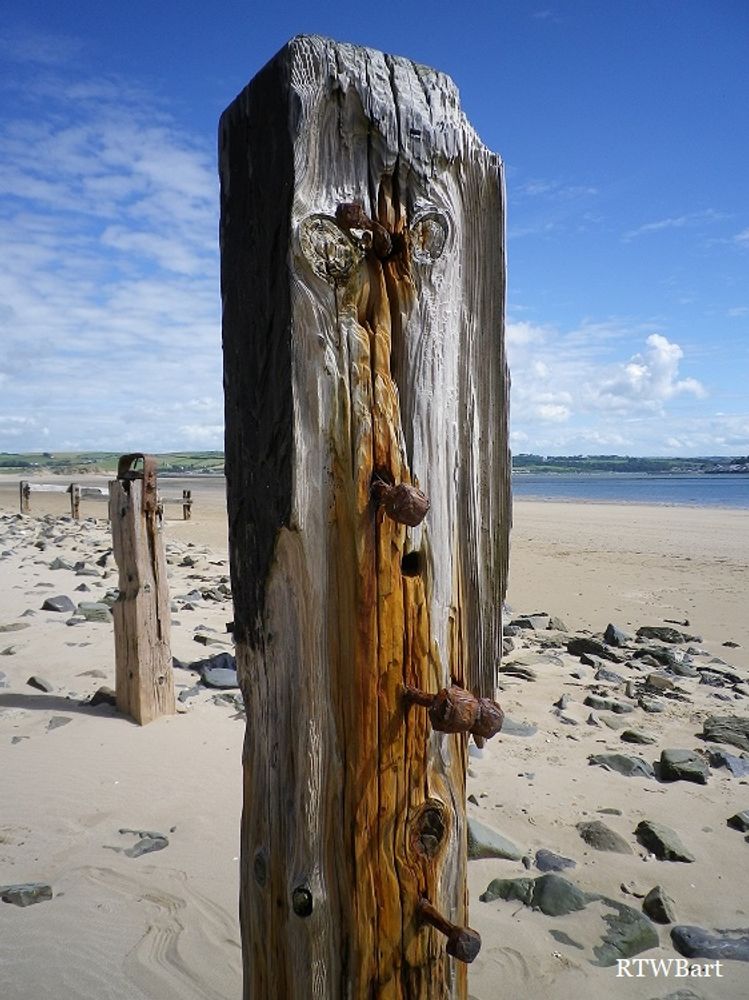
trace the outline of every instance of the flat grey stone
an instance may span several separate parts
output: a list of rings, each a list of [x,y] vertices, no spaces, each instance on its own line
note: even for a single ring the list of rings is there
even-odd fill
[[[703,738],[708,741],[723,743],[735,746],[743,750],[749,750],[749,718],[732,715],[726,716],[712,716],[706,719],[703,726]]]
[[[658,933],[649,920],[637,910],[616,900],[601,896],[601,901],[613,912],[605,914],[603,918],[607,926],[600,945],[593,948],[599,966],[608,967],[615,965],[621,959],[628,958],[659,946]]]
[[[649,745],[655,744],[657,741],[654,737],[647,735],[637,730],[627,729],[620,733],[620,739],[625,742],[632,744]]]
[[[169,840],[167,836],[157,831],[137,830],[126,828],[120,828],[119,833],[123,835],[134,835],[140,838],[132,847],[125,849],[123,853],[127,856],[132,858],[136,858],[145,854],[165,849],[169,844]]]
[[[527,681],[536,681],[538,676],[536,672],[531,668],[525,665],[514,662],[502,663],[499,668],[499,673],[504,675],[517,677]]]
[[[727,820],[727,825],[742,832],[746,832],[749,831],[749,809],[736,813]]]
[[[599,640],[589,637],[574,637],[567,642],[567,651],[572,655],[582,656],[584,654],[592,654],[606,660],[617,662],[621,661],[621,655],[613,652],[611,647]]]
[[[616,772],[626,777],[639,776],[650,778],[654,778],[654,772],[652,766],[642,758],[614,753],[607,753],[603,754],[594,754],[589,757],[589,762],[594,765],[603,767],[607,770]]]
[[[590,846],[599,851],[610,852],[622,854],[633,854],[632,849],[625,839],[601,821],[597,820],[576,823],[576,828],[581,838]]]
[[[497,899],[508,900],[518,900],[524,904],[549,916],[559,916],[583,910],[593,897],[557,874],[548,873],[536,878],[494,879],[479,898],[484,902],[490,902]]]
[[[475,860],[485,858],[498,858],[519,861],[523,855],[523,851],[501,834],[490,827],[473,818],[469,818],[467,823],[468,859]]]
[[[536,867],[543,872],[561,871],[567,869],[576,867],[576,863],[574,860],[558,855],[553,852],[546,849],[540,849],[536,852],[535,859]]]
[[[671,898],[660,885],[657,885],[648,892],[643,901],[643,910],[649,917],[657,923],[664,924],[674,923],[676,919],[674,902]]]
[[[203,683],[209,687],[221,689],[229,689],[238,688],[239,685],[236,671],[227,668],[219,667],[212,668],[207,666],[202,672],[201,677]]]
[[[674,687],[674,681],[669,677],[664,674],[652,673],[646,677],[646,685],[653,690],[661,692],[661,691],[672,690]]]
[[[9,623],[0,625],[0,633],[6,633],[18,631],[26,629],[30,627],[30,624],[26,622],[17,622],[13,623]]]
[[[638,700],[639,705],[647,714],[659,714],[666,710],[663,703],[655,699],[642,696]]]
[[[622,629],[611,623],[609,623],[604,633],[603,639],[606,644],[616,647],[621,647],[629,645],[634,641],[634,637]]]
[[[671,929],[671,940],[676,950],[686,957],[724,960],[749,961],[749,933],[744,930],[713,934],[699,927],[687,925],[678,925]]]
[[[116,693],[111,687],[105,686],[100,686],[86,704],[90,707],[95,707],[104,704],[116,707]]]
[[[595,674],[595,680],[598,681],[618,685],[624,684],[625,680],[621,675],[605,667],[600,667]]]
[[[231,689],[239,686],[236,668],[236,658],[226,650],[210,657],[187,664],[183,664],[174,659],[174,666],[198,672],[201,676],[202,682],[207,686],[222,689]]]
[[[665,781],[675,781],[684,780],[702,784],[706,784],[709,776],[709,768],[707,764],[699,755],[692,751],[683,749],[664,749],[661,753],[660,760],[659,777]]]
[[[537,733],[538,727],[533,724],[525,722],[518,722],[505,716],[501,731],[501,736],[530,737]]]
[[[643,626],[637,630],[637,637],[641,638],[654,640],[671,644],[678,644],[692,642],[702,642],[701,637],[694,636],[666,626]]]
[[[607,927],[600,944],[593,948],[596,959],[595,964],[606,967],[615,965],[618,959],[628,957],[658,946],[659,940],[654,927],[641,913],[615,900],[593,893],[587,893],[557,874],[548,873],[536,878],[494,879],[480,897],[482,902],[490,902],[497,899],[518,901],[549,916],[557,917],[582,910],[591,902],[601,901],[610,912],[603,914]]]
[[[80,602],[77,609],[78,614],[82,615],[86,621],[111,624],[113,619],[109,605],[103,602]]]
[[[51,611],[61,613],[72,613],[76,610],[75,605],[70,598],[64,595],[59,595],[45,600],[40,610]]]
[[[532,614],[515,618],[509,624],[523,630],[548,630],[550,622],[550,616],[543,614]]]
[[[642,820],[636,828],[636,834],[641,843],[658,858],[662,860],[676,862],[695,862],[695,857],[683,845],[677,833],[670,828],[650,820]]]
[[[68,570],[72,571],[74,569],[74,565],[64,558],[58,557],[49,563],[49,569],[54,570]]]
[[[46,883],[32,882],[27,883],[0,886],[0,898],[4,902],[21,907],[25,907],[53,899],[52,887]]]
[[[591,693],[587,695],[584,701],[585,705],[599,711],[610,711],[616,714],[628,714],[634,711],[634,706],[616,699],[605,697]]]
[[[27,685],[32,687],[45,693],[50,693],[55,691],[55,686],[43,677],[37,675],[33,675],[27,679]]]

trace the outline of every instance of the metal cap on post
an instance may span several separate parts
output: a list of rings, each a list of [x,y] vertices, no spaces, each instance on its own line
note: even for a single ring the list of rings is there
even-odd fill
[[[117,706],[142,725],[164,715],[174,714],[176,710],[170,646],[170,607],[165,557],[162,539],[158,529],[156,461],[152,456],[140,453],[124,454],[119,460],[116,480],[110,482],[109,516],[112,528],[113,550],[119,570],[119,596],[112,609],[114,621]]]

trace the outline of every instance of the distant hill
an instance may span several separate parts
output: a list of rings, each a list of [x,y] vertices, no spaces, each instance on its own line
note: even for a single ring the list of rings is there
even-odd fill
[[[44,472],[61,475],[106,473],[115,471],[121,452],[45,452],[41,453],[0,453],[0,473],[21,473]],[[165,453],[156,455],[159,473],[177,475],[224,474],[224,452],[211,451],[205,452]]]
[[[698,473],[711,474],[749,473],[749,457],[712,457],[684,458],[662,457],[650,458],[610,455],[545,456],[533,454],[517,454],[512,457],[513,473],[631,473],[674,474]],[[121,452],[45,452],[41,453],[0,453],[0,473],[23,473],[42,472],[63,475],[79,475],[114,472]],[[224,453],[218,451],[165,453],[155,455],[160,474],[183,475],[221,475],[224,471]]]
[[[532,454],[513,454],[513,472],[520,473],[631,473],[674,474],[700,473],[704,474],[749,473],[749,457],[709,457],[687,458],[657,457],[636,457],[609,455],[581,456],[544,456]]]

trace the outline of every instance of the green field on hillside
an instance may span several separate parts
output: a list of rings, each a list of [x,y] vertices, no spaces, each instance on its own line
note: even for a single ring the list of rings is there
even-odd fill
[[[18,473],[49,472],[55,474],[92,474],[115,471],[121,452],[45,452],[41,453],[0,453],[0,473]],[[156,456],[159,473],[164,474],[222,474],[224,466],[224,452],[203,452],[165,453]]]

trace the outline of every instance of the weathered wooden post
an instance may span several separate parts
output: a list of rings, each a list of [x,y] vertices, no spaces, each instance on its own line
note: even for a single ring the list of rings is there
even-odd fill
[[[19,486],[20,512],[23,513],[30,513],[30,505],[31,489],[29,481],[20,481]]]
[[[182,494],[182,506],[183,520],[191,520],[192,502],[191,490],[183,489]]]
[[[119,459],[117,478],[109,483],[109,516],[112,528],[113,552],[119,571],[119,596],[113,607],[117,704],[120,710],[144,725],[163,715],[174,714],[176,710],[170,643],[170,605],[165,557],[156,511],[156,467],[153,457],[140,454],[127,454]],[[142,472],[134,469],[139,459],[142,463]]]
[[[483,739],[501,725],[501,710],[492,700],[501,649],[501,605],[505,588],[509,527],[508,384],[503,342],[505,262],[502,160],[484,147],[461,111],[455,86],[445,75],[398,57],[317,37],[298,37],[280,52],[225,111],[220,124],[221,228],[228,504],[237,655],[247,713],[241,846],[241,916],[245,1000],[316,998],[320,1000],[457,1000],[466,996],[466,967],[481,942],[467,924],[465,783],[468,730]]]
[[[80,514],[81,490],[80,485],[72,482],[69,488],[70,493],[71,513],[71,517],[75,520],[80,520]]]

